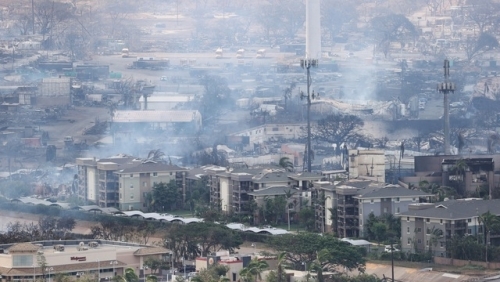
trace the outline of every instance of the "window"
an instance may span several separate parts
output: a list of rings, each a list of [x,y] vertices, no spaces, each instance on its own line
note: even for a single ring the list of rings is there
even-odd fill
[[[430,222],[430,218],[426,218],[426,222],[430,223],[428,222]]]
[[[467,222],[471,223],[469,222],[471,222],[471,218],[470,218],[466,220],[468,221]]]
[[[271,131],[279,131],[279,128],[275,127],[271,129],[273,130]]]
[[[469,235],[472,234],[472,231],[469,227],[468,232]]]
[[[418,239],[417,243],[420,244],[422,243],[421,239]]]
[[[412,198],[412,201],[415,202],[416,200],[416,198]]]
[[[444,242],[440,242],[440,248],[444,248]]]
[[[407,227],[407,232],[409,235],[410,231],[410,227]]]
[[[441,218],[440,220],[440,224],[443,224],[443,220]]]
[[[407,238],[407,244],[410,245],[411,243],[411,238]]]
[[[131,179],[133,176],[133,174],[130,174]]]
[[[237,277],[236,273],[233,272],[232,275],[232,280],[233,282],[236,281],[236,277]]]
[[[364,225],[363,224],[363,219],[360,219],[360,226]]]
[[[387,208],[383,208],[383,213],[387,213]]]
[[[153,172],[153,176],[156,177],[158,176],[158,173],[157,172]]]
[[[370,203],[372,203],[373,205],[374,201],[373,198],[372,200],[371,198]]]
[[[132,190],[134,188],[132,184],[131,183],[130,187]]]
[[[397,207],[396,212],[396,213],[400,213],[400,207]]]
[[[427,228],[426,233],[426,234],[430,234],[431,232],[430,228]]]
[[[33,266],[33,255],[31,254],[29,255],[14,255],[13,258],[13,265],[14,267],[25,266]]]
[[[120,193],[119,196],[120,199],[122,199],[122,193]]]
[[[143,182],[143,187],[147,187],[147,182]]]
[[[416,233],[420,233],[422,231],[420,227],[419,227],[416,229]]]
[[[132,195],[131,194],[130,199],[134,199],[134,196]]]
[[[426,240],[426,245],[429,246],[429,240]]]
[[[360,215],[364,212],[362,212],[362,208],[359,209],[359,213]]]
[[[172,171],[171,173],[170,171],[170,175],[173,175]]]
[[[119,183],[119,188],[122,188],[122,183]]]
[[[410,217],[407,217],[407,222],[411,221],[410,220]]]
[[[478,233],[482,233],[483,231],[482,230],[482,226],[479,226],[478,231]]]
[[[399,202],[400,200],[399,196],[398,198],[397,196],[395,199],[396,202]]]

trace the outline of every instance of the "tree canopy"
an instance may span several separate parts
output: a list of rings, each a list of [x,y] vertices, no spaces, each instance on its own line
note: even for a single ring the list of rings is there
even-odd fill
[[[297,269],[303,268],[302,263],[306,263],[309,265],[319,258],[317,254],[321,252],[323,258],[320,264],[323,269],[339,266],[344,267],[350,270],[356,269],[363,272],[365,268],[365,261],[360,250],[336,238],[329,234],[320,235],[314,233],[302,232],[295,234],[287,234],[279,236],[274,236],[270,238],[268,242],[269,246],[278,251],[286,253],[286,260],[290,262]]]

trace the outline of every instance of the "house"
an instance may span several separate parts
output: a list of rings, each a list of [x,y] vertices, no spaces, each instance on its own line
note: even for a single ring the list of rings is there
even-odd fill
[[[488,200],[470,198],[468,199],[453,200],[435,203],[418,203],[410,204],[408,210],[397,215],[401,218],[401,250],[409,253],[423,252],[431,250],[433,255],[444,257],[446,256],[446,241],[454,236],[459,236],[478,235],[483,234],[484,230],[479,218],[483,214],[489,212],[500,217],[500,199]],[[493,236],[492,234],[491,239],[496,239],[499,235]]]

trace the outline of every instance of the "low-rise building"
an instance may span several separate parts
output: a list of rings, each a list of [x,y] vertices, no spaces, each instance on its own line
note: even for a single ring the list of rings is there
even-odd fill
[[[84,275],[95,276],[96,280],[109,279],[117,275],[124,275],[124,268],[133,268],[138,275],[143,272],[145,260],[150,257],[170,262],[172,252],[162,247],[152,247],[129,243],[100,240],[84,240],[78,241],[72,240],[70,241],[42,241],[0,245],[0,271],[2,275],[2,281],[23,281],[52,278],[58,274],[65,274],[76,278]]]

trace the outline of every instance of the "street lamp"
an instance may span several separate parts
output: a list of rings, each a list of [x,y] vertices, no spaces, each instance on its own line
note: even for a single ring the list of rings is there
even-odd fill
[[[51,282],[51,271],[55,270],[52,268],[54,267],[48,267],[44,269],[46,270],[44,271],[48,271],[49,275],[48,274],[49,282]]]
[[[100,260],[97,260],[98,264],[98,281],[102,280],[100,278]]]
[[[110,266],[111,264],[113,268],[113,272],[112,277],[115,277],[116,276],[115,271],[115,265],[119,264],[118,263],[116,260],[115,261],[111,261],[110,264]]]
[[[307,172],[311,172],[311,163],[312,165],[311,157],[312,153],[311,146],[311,134],[310,117],[310,113],[311,101],[315,99],[316,97],[319,98],[319,94],[315,96],[314,90],[311,94],[310,91],[310,87],[312,82],[310,75],[310,67],[318,67],[318,60],[314,59],[309,59],[301,59],[300,64],[303,69],[306,69],[307,75],[307,92],[305,95],[302,91],[300,94],[301,99],[307,98],[307,141],[306,148],[307,168]]]
[[[450,126],[449,115],[449,103],[448,96],[449,92],[454,93],[455,88],[455,84],[449,81],[449,74],[450,64],[448,59],[444,59],[444,75],[445,81],[437,85],[437,90],[443,94],[444,112],[444,117],[443,115],[444,123],[444,150],[446,155],[450,155],[450,135],[449,130]]]

